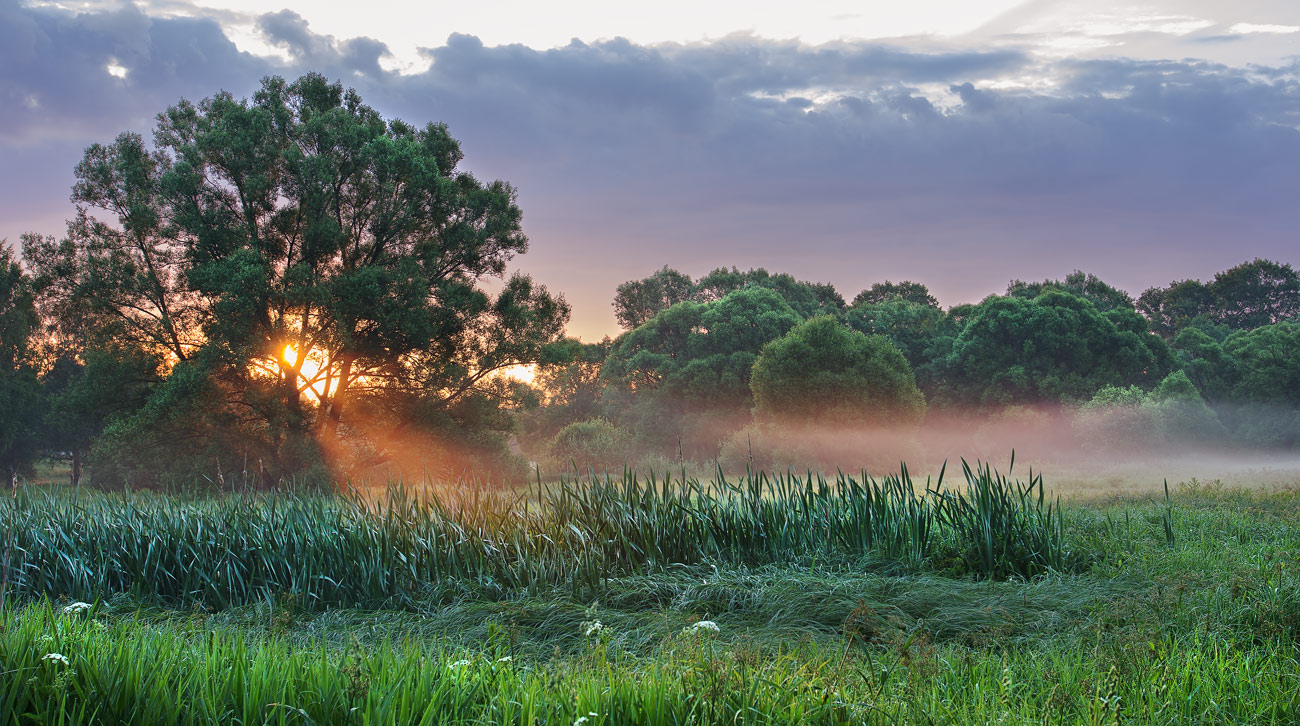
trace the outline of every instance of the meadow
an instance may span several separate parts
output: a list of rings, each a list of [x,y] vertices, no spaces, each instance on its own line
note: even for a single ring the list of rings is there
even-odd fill
[[[336,493],[302,490],[208,494],[24,488],[0,505],[5,534],[0,670],[0,711],[6,723],[343,723],[678,724],[701,723],[1291,723],[1300,712],[1300,496],[1295,487],[1237,488],[1192,479],[1149,494],[1058,501],[1038,474],[1019,479],[976,465],[918,482],[905,469],[887,477],[759,474],[705,481],[677,476],[593,475],[514,489],[451,487]]]

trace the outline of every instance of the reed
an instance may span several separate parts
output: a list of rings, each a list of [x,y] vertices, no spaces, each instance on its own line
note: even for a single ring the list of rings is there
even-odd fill
[[[1063,539],[1060,508],[1043,502],[1041,476],[1021,485],[979,464],[974,470],[963,462],[967,491],[953,494],[928,480],[918,491],[906,467],[885,477],[758,472],[729,480],[720,473],[713,481],[625,472],[619,477],[590,475],[514,493],[477,487],[444,488],[417,496],[406,487],[391,484],[380,498],[303,492],[195,498],[153,493],[25,490],[0,507],[0,522],[15,540],[6,577],[12,593],[92,600],[128,595],[146,602],[226,608],[293,593],[308,606],[398,607],[443,599],[468,588],[495,598],[567,587],[578,593],[596,593],[610,577],[710,562],[748,565],[822,558],[859,561],[917,570],[957,561],[959,573],[988,577],[1029,576],[1073,566]]]

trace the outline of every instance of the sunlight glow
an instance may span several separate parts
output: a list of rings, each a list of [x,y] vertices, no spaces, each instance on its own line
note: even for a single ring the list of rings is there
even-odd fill
[[[310,389],[319,399],[330,393],[337,387],[337,380],[323,376],[325,362],[316,351],[309,351],[300,365],[298,387],[303,391]],[[284,363],[291,367],[299,364],[299,352],[290,344],[286,344],[281,354]]]
[[[128,74],[128,69],[120,64],[114,59],[109,62],[105,67],[106,72],[113,77],[120,79],[125,80]]]
[[[510,378],[526,384],[532,384],[536,375],[536,366],[531,364],[524,365],[516,365],[501,369],[500,373],[501,377]]]

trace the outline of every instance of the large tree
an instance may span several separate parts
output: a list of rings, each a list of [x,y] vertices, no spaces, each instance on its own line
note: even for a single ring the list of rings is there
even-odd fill
[[[193,405],[247,434],[258,431],[279,473],[287,472],[304,439],[332,446],[339,436],[378,426],[387,431],[426,424],[476,396],[500,396],[507,389],[493,372],[537,360],[545,346],[560,338],[570,308],[523,275],[511,275],[490,294],[482,285],[485,278],[504,276],[510,259],[528,248],[513,188],[501,181],[483,183],[459,168],[462,150],[443,124],[414,125],[386,119],[341,85],[311,73],[293,82],[269,77],[249,101],[221,93],[198,104],[183,101],[159,115],[152,148],[138,134],[122,134],[112,144],[91,146],[77,169],[73,198],[79,209],[64,241],[29,237],[24,249],[41,291],[65,330],[78,330],[89,343],[113,342],[161,355],[172,371],[144,412],[168,434],[194,429],[192,418],[177,417],[175,406]],[[137,418],[138,431],[152,424]]]
[[[1145,321],[1132,310],[1116,309],[1104,314],[1084,298],[1050,289],[1036,298],[992,297],[981,303],[954,342],[947,363],[950,379],[945,393],[952,403],[969,403],[983,406],[992,405],[1086,400],[1105,386],[1139,385],[1151,389],[1173,369],[1173,356],[1165,342],[1147,331]]]

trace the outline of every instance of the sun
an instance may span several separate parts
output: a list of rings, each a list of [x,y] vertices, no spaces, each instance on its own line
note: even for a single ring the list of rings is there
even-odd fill
[[[299,387],[306,385],[318,398],[322,398],[336,387],[337,382],[322,375],[325,363],[321,355],[315,351],[308,351],[299,368]],[[281,353],[283,361],[290,366],[298,365],[299,353],[293,345],[287,343]]]

